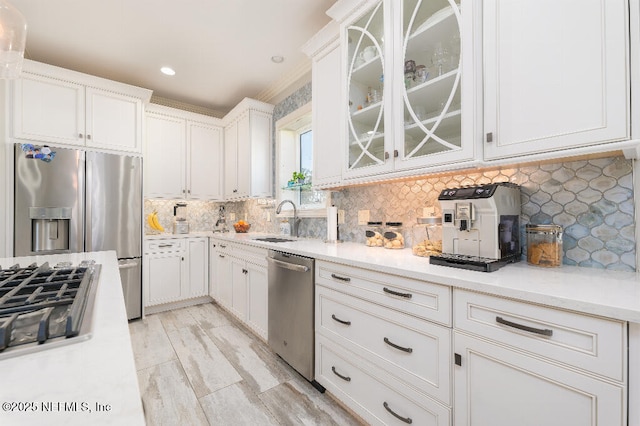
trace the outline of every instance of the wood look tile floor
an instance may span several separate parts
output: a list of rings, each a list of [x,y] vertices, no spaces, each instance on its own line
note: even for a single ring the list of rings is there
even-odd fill
[[[129,326],[147,425],[351,425],[363,425],[360,421],[352,416],[327,395],[319,392],[281,359],[269,349],[268,345],[213,302],[151,315],[142,320],[132,322]]]

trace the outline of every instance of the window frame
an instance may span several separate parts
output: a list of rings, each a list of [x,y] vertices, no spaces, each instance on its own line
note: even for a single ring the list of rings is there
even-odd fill
[[[290,180],[294,165],[299,168],[300,149],[299,144],[299,136],[307,131],[312,130],[312,104],[309,102],[275,122],[276,143],[275,191],[277,204],[286,199],[293,201],[296,205],[299,217],[326,217],[326,208],[331,205],[330,193],[326,194],[326,199],[324,203],[318,204],[305,208],[299,203],[299,191],[285,190],[287,181]],[[292,217],[293,209],[290,204],[285,204],[281,213],[276,217]],[[291,149],[293,144],[295,150]],[[290,154],[285,154],[288,150]]]

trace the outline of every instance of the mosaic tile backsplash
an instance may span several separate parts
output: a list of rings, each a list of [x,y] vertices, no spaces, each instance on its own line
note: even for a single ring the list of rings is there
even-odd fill
[[[605,269],[631,271],[636,269],[635,256],[636,252],[632,174],[632,162],[620,156],[600,159],[481,171],[476,173],[450,174],[411,180],[352,187],[333,193],[333,204],[346,212],[346,223],[340,226],[340,238],[345,241],[364,242],[364,228],[357,224],[357,210],[370,210],[370,220],[403,222],[407,241],[411,236],[411,227],[422,214],[423,207],[433,207],[440,213],[437,197],[443,188],[508,181],[520,185],[522,194],[521,241],[526,242],[524,224],[560,224],[564,229],[564,264]],[[278,233],[279,221],[275,219],[275,200],[249,200],[243,202],[225,203],[227,222],[231,226],[230,213],[234,213],[237,219],[245,219],[252,224],[251,232]],[[191,231],[211,231],[217,219],[220,203],[192,201],[187,203]],[[175,200],[145,200],[145,215],[157,209],[162,224],[170,231]],[[300,237],[326,238],[326,218],[303,218],[300,228]],[[267,213],[272,220],[266,221]],[[149,227],[146,232],[153,233]]]

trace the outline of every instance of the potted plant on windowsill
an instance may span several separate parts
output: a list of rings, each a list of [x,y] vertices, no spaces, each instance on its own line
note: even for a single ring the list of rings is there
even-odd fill
[[[296,185],[296,184],[301,185],[305,183],[306,177],[304,173],[296,171],[294,171],[292,175],[292,179],[288,181],[288,186],[290,187]]]

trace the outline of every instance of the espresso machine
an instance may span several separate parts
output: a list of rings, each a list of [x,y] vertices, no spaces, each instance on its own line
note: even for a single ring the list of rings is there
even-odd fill
[[[519,261],[521,256],[520,234],[519,229],[521,208],[520,187],[512,183],[504,182],[483,185],[444,189],[438,197],[442,211],[442,255],[430,256],[430,263],[488,272],[494,271],[508,263]]]

